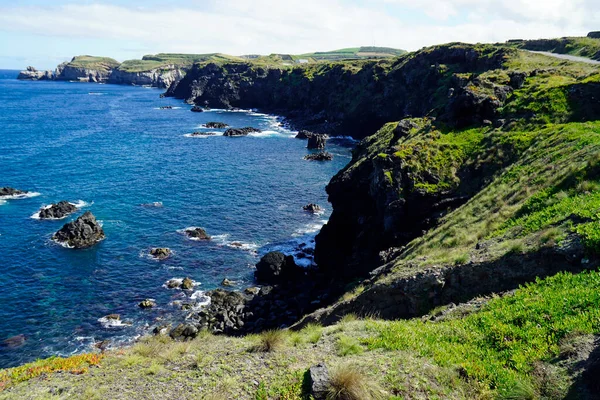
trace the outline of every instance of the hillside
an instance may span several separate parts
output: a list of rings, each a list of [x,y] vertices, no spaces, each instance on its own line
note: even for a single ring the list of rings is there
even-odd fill
[[[600,364],[600,271],[600,97],[600,66],[566,61],[517,49],[514,45],[473,45],[450,43],[383,60],[361,60],[280,67],[234,61],[198,63],[166,93],[201,106],[259,108],[286,116],[299,127],[362,138],[349,164],[332,179],[326,189],[334,212],[316,239],[317,270],[278,281],[246,299],[239,294],[220,290],[212,292],[213,305],[201,313],[189,313],[185,323],[170,331],[172,336],[190,339],[182,344],[160,334],[143,340],[132,348],[64,360],[55,359],[0,372],[0,398],[80,397],[95,398],[169,397],[186,398],[287,399],[310,398],[310,367],[324,361],[331,373],[325,384],[331,399],[598,399]],[[214,336],[230,320],[238,321],[237,337]],[[297,314],[305,315],[288,329],[258,332],[281,327],[281,320]],[[229,310],[222,304],[236,299]]]
[[[522,40],[518,39],[507,42],[507,45],[523,49],[534,51],[543,51],[561,54],[566,54],[574,56],[584,57],[596,60],[600,60],[600,37],[591,33],[586,37],[565,37],[557,39]]]

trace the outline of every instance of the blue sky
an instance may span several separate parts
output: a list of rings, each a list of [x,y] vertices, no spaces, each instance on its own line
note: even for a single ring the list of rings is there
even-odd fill
[[[511,38],[533,38],[584,35],[591,30],[600,30],[600,8],[595,4],[598,0],[502,0],[289,0],[285,1],[259,0],[184,1],[164,0],[127,1],[123,0],[46,1],[36,0],[0,1],[0,69],[21,69],[31,64],[41,69],[50,69],[75,55],[84,54],[110,56],[120,61],[158,52],[208,53],[219,52],[237,55],[245,54],[298,53],[364,45],[385,46],[415,50],[425,46],[453,41],[476,42],[504,41]]]

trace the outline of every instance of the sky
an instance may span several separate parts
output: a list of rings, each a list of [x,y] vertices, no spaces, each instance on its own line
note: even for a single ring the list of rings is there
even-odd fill
[[[42,69],[54,69],[56,65],[77,55],[109,56],[122,61],[160,52],[201,53],[219,52],[233,55],[283,53],[295,54],[371,45],[399,48],[411,51],[427,46],[450,42],[500,42],[515,38],[528,39],[586,35],[589,31],[600,30],[600,6],[597,0],[303,0],[143,0],[79,0],[0,0],[0,69],[23,69],[29,65]]]

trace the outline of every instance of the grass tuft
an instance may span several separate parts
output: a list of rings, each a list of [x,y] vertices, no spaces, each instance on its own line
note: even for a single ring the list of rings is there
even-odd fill
[[[327,400],[370,400],[381,399],[384,397],[378,387],[373,384],[371,379],[353,366],[340,366],[331,373],[327,396]]]

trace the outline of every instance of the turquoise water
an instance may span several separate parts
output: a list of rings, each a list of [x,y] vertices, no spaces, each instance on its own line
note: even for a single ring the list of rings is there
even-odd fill
[[[174,301],[185,299],[183,293],[162,287],[168,279],[189,276],[199,283],[198,291],[214,289],[224,277],[237,281],[239,289],[252,283],[253,266],[261,255],[274,248],[290,252],[300,242],[309,242],[330,213],[324,188],[330,178],[350,160],[350,147],[342,141],[328,145],[335,157],[333,163],[304,162],[306,142],[292,138],[294,133],[281,126],[275,117],[248,111],[191,113],[190,106],[174,99],[160,99],[158,90],[149,88],[62,82],[19,82],[14,72],[0,71],[0,184],[39,193],[36,197],[0,201],[0,340],[23,334],[26,340],[21,346],[0,345],[0,368],[53,355],[67,355],[92,349],[95,342],[109,338],[113,344],[128,342],[154,325],[183,315]],[[52,233],[88,209],[103,223],[107,239],[89,250],[66,249],[50,241]],[[265,131],[242,139],[217,136],[196,139],[184,135],[204,129],[200,126],[207,121],[223,121],[234,127],[253,126]],[[65,199],[83,206],[77,214],[60,221],[42,221],[32,218],[41,206]],[[193,242],[177,231],[192,226],[203,226],[214,239],[210,242]],[[118,313],[133,325],[106,328],[97,320],[108,313]],[[151,247],[170,247],[175,255],[161,263],[145,256]],[[301,207],[312,201],[325,206],[325,215],[309,215]],[[149,311],[136,306],[144,298],[154,298],[159,306]],[[163,207],[145,207],[141,204],[161,202]],[[166,104],[176,107],[167,111],[158,108]],[[242,243],[242,249],[231,245],[232,241]]]

